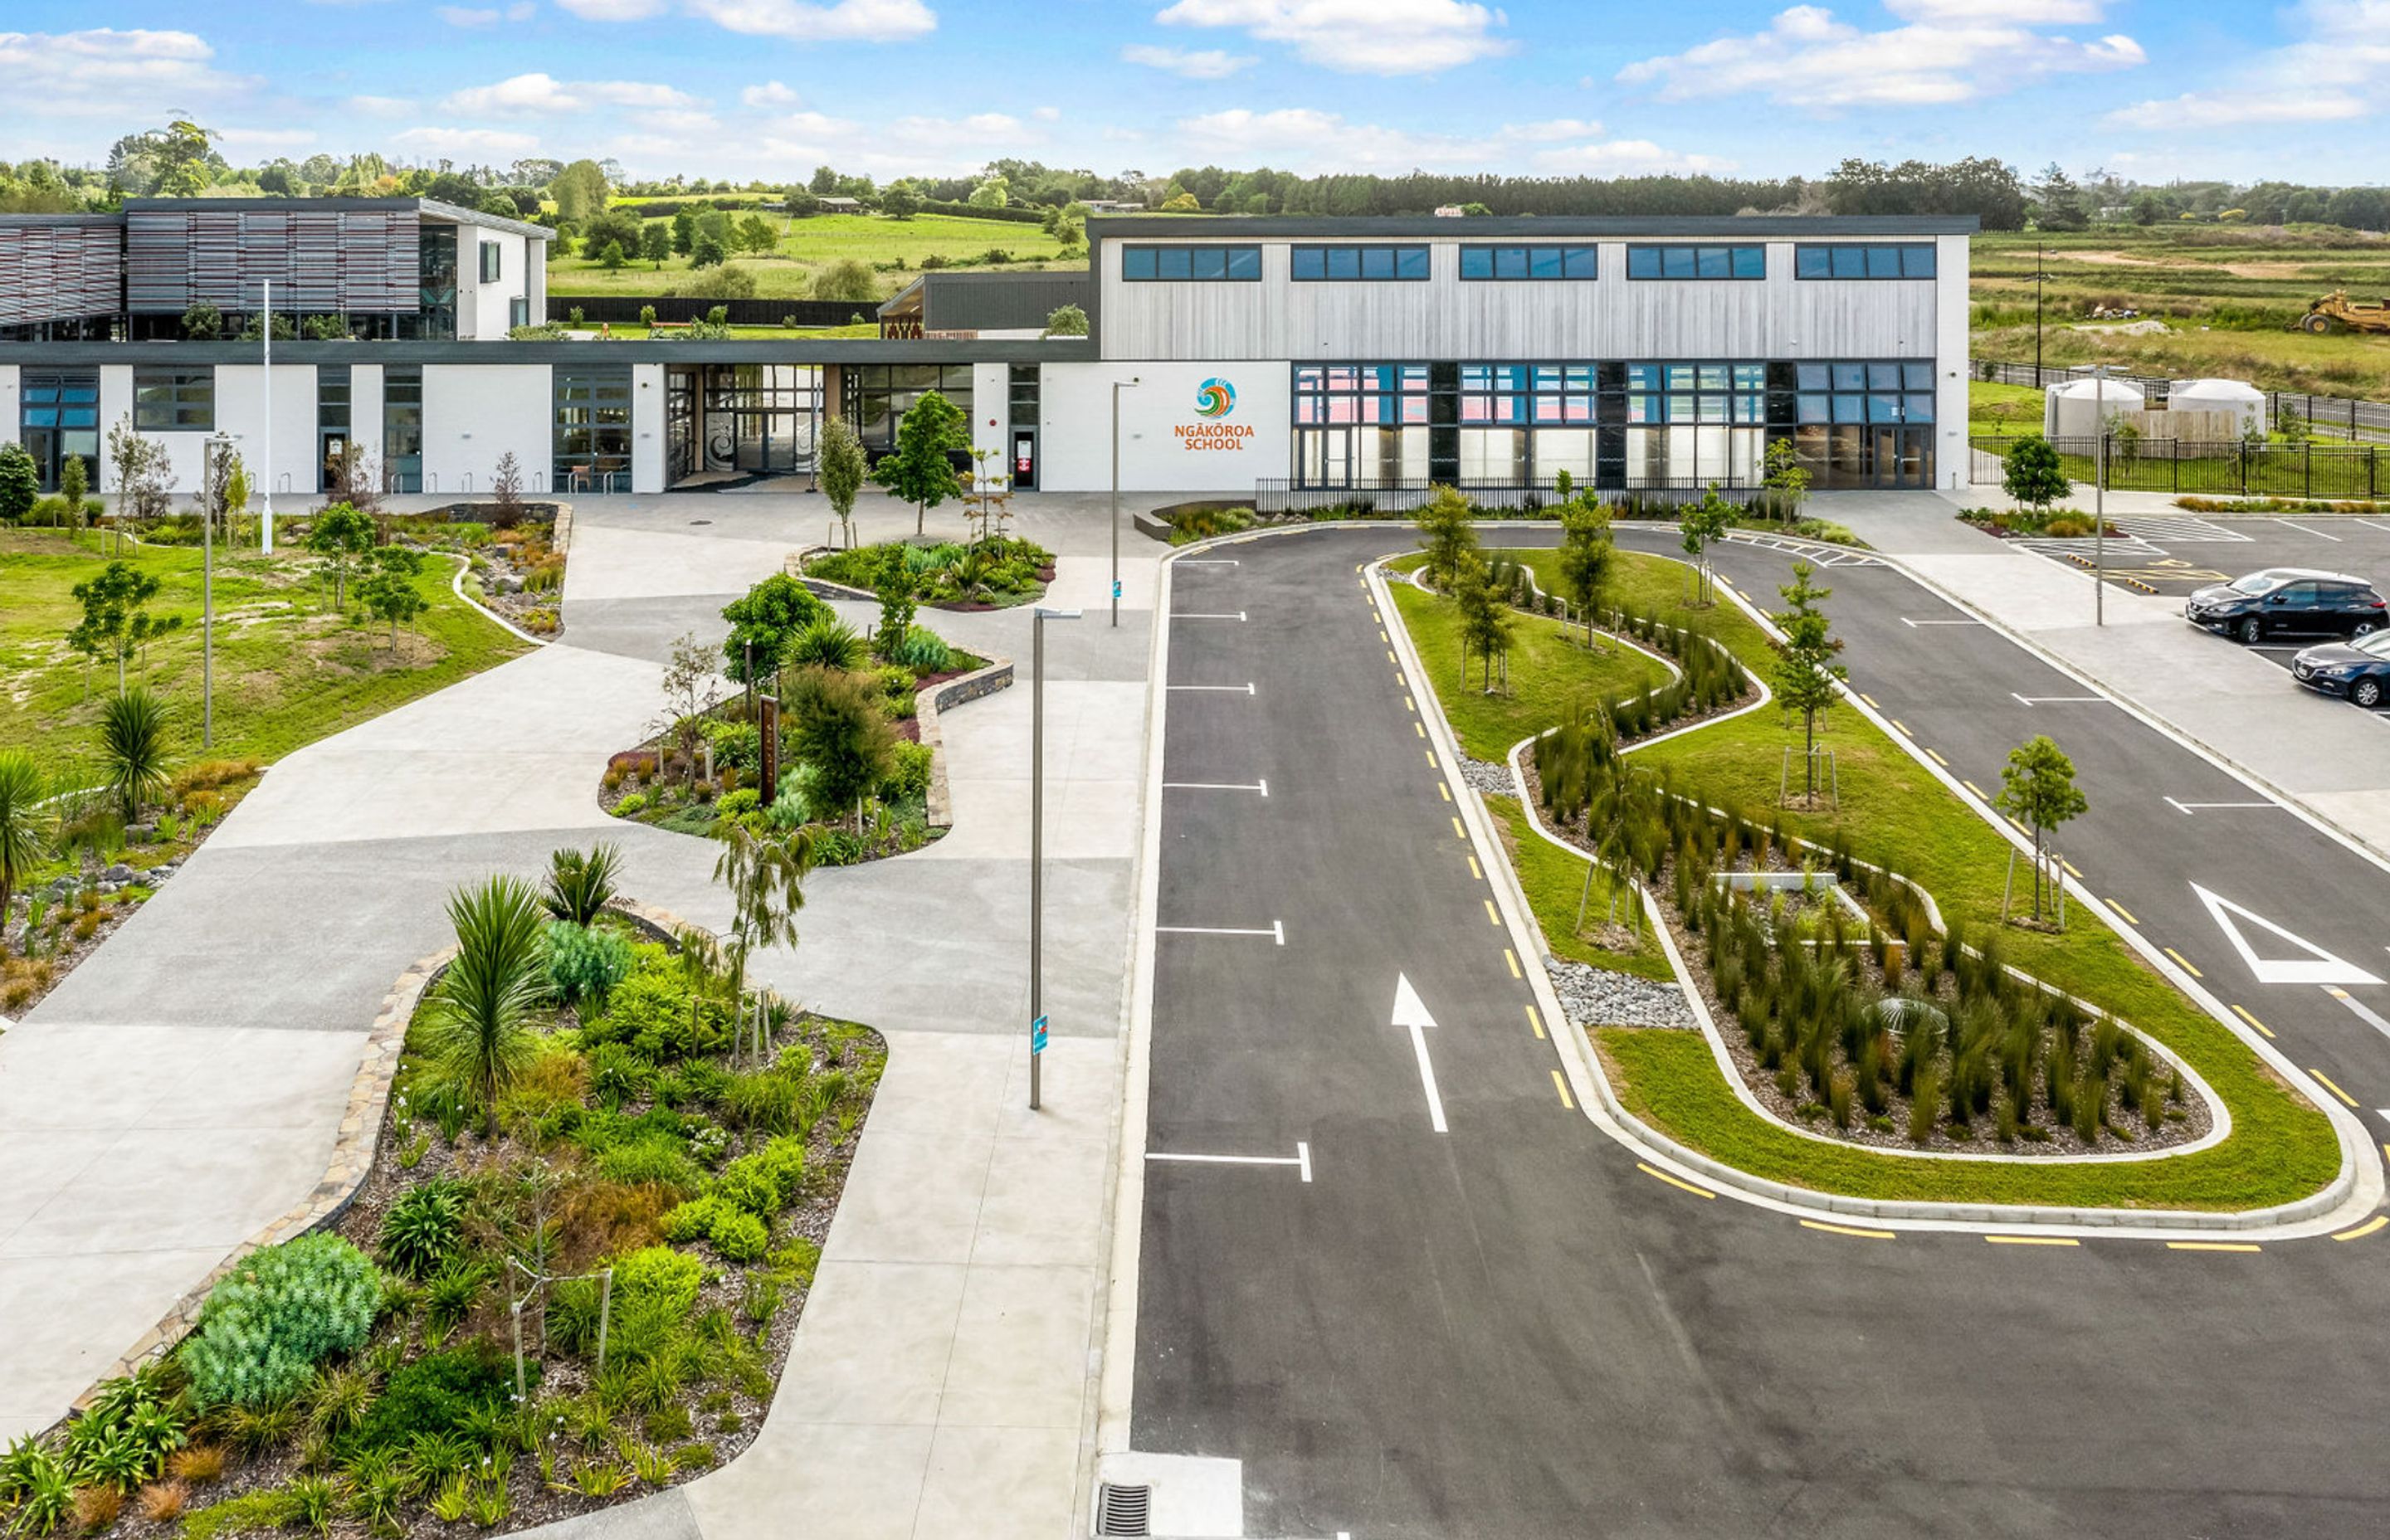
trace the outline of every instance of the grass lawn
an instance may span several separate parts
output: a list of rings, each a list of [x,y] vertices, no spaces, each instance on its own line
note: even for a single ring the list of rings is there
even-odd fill
[[[1085,267],[1084,254],[1061,261],[1061,245],[1038,225],[926,212],[906,221],[870,213],[793,216],[765,213],[781,234],[777,248],[768,254],[738,256],[730,264],[755,276],[758,298],[804,298],[815,269],[835,262],[856,259],[876,269],[883,300],[918,276],[924,257],[938,257],[951,269]],[[552,259],[548,265],[548,290],[552,295],[605,294],[652,295],[666,292],[692,276],[688,259],[675,255],[658,267],[638,260],[615,270],[577,255]],[[982,261],[992,250],[1009,253],[1009,263],[989,263]],[[856,302],[866,310],[878,301]]]
[[[1485,800],[1530,904],[1554,956],[1663,982],[1673,982],[1674,976],[1665,957],[1648,932],[1634,952],[1616,952],[1596,944],[1591,936],[1609,912],[1614,886],[1622,913],[1636,901],[1631,890],[1613,882],[1608,870],[1550,844],[1532,828],[1523,805],[1514,797],[1488,796]],[[1588,928],[1580,932],[1575,920],[1582,899]],[[1588,867],[1594,873],[1589,896],[1586,884]]]
[[[387,628],[332,615],[305,559],[218,552],[213,581],[215,610],[213,756],[273,759],[528,650],[529,647],[462,603],[449,588],[455,566],[443,557],[429,557],[417,583],[430,605],[412,634],[402,628],[394,647]],[[60,531],[0,530],[0,673],[7,681],[0,711],[0,746],[30,748],[53,771],[96,760],[95,725],[114,674],[105,663],[89,667],[63,641],[82,612],[69,590],[106,567],[85,533],[80,545]],[[126,678],[158,693],[168,705],[170,756],[178,764],[200,756],[200,552],[194,547],[130,546],[123,559],[162,582],[149,613],[184,617],[184,625],[130,661]]]
[[[2185,1058],[2230,1109],[2236,1129],[2222,1145],[2192,1156],[2081,1166],[1924,1161],[1829,1147],[1782,1132],[1751,1113],[1728,1094],[1704,1044],[1683,1033],[1624,1029],[1600,1034],[1622,1099],[1669,1136],[1750,1173],[1792,1184],[1865,1196],[2122,1206],[2244,1209],[2284,1201],[2319,1189],[2338,1168],[2338,1147],[2327,1119],[2277,1079],[2246,1045],[2163,980],[2102,923],[2078,910],[2068,932],[2048,936],[1999,925],[1998,915],[2007,841],[1856,709],[1838,707],[1824,715],[1819,740],[1837,753],[1842,798],[1839,812],[1783,815],[1789,831],[1823,843],[1843,828],[1859,856],[1889,865],[1931,890],[1947,919],[1962,923],[1978,943],[1997,932],[2004,959],[2120,1015]],[[1764,816],[1775,803],[1783,748],[1800,744],[1799,724],[1762,710],[1636,751],[1638,762],[1667,764],[1711,797]],[[1754,668],[1772,656],[1763,631],[1729,602],[1699,612],[1685,606],[1683,566],[1659,557],[1621,551],[1614,594],[1630,604],[1706,630]],[[1549,553],[1514,552],[1519,559],[1556,560]]]
[[[1471,661],[1471,685],[1459,687],[1462,656],[1458,609],[1451,601],[1401,583],[1391,585],[1396,603],[1463,749],[1473,757],[1499,764],[1513,744],[1562,720],[1576,702],[1597,703],[1607,695],[1629,695],[1667,679],[1666,670],[1641,654],[1614,646],[1609,652],[1590,652],[1557,619],[1515,615],[1508,693],[1487,694],[1481,687],[1483,662]]]
[[[880,334],[876,321],[833,327],[733,327],[727,329],[734,340],[793,340],[857,338],[875,338]],[[636,323],[626,325],[618,323],[608,326],[606,340],[643,341],[651,340],[668,342],[687,340],[687,333],[669,329],[657,334]],[[578,329],[597,329],[599,324],[592,322]]]

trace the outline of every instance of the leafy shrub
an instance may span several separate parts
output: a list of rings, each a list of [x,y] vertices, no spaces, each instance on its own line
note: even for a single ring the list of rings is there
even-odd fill
[[[708,724],[705,729],[708,741],[712,744],[716,767],[728,766],[751,773],[759,766],[761,758],[761,735],[757,724],[742,722],[715,722]]]
[[[955,666],[954,651],[944,639],[926,628],[916,625],[907,627],[902,638],[883,645],[882,653],[890,661],[903,665],[919,674],[943,673]]]
[[[734,1208],[716,1196],[708,1196],[682,1203],[665,1215],[662,1230],[666,1239],[676,1244],[685,1244],[709,1235],[714,1223],[724,1211]]]
[[[198,1327],[178,1355],[202,1402],[254,1405],[289,1396],[302,1387],[317,1361],[361,1345],[370,1331],[379,1300],[379,1282],[372,1263],[344,1238],[320,1232],[253,1252],[215,1286],[202,1308]]]
[[[636,961],[633,944],[617,931],[589,929],[570,920],[552,920],[545,930],[547,975],[553,991],[563,1003],[575,1004],[585,1001],[601,1010],[613,989],[631,972]]]
[[[763,1148],[728,1162],[718,1176],[716,1191],[723,1199],[758,1215],[768,1215],[786,1206],[801,1188],[804,1175],[805,1157],[803,1140],[790,1136],[775,1136]]]
[[[379,1234],[379,1244],[384,1262],[392,1271],[411,1278],[422,1278],[435,1272],[454,1255],[461,1239],[466,1199],[461,1183],[446,1177],[433,1177],[404,1190],[383,1213]]]
[[[613,1042],[594,1046],[587,1054],[590,1088],[606,1107],[612,1110],[636,1097],[652,1084],[654,1069],[630,1046]]]
[[[678,1142],[658,1136],[614,1146],[598,1156],[596,1167],[605,1180],[628,1186],[660,1185],[687,1197],[704,1191],[708,1178]]]
[[[586,853],[567,849],[553,852],[550,869],[541,901],[553,918],[585,927],[590,926],[614,894],[621,856],[619,846],[600,842]]]
[[[650,1062],[661,1063],[686,1057],[695,1049],[725,1040],[728,1033],[721,1003],[710,999],[698,1003],[694,1033],[691,1026],[691,995],[687,985],[658,947],[640,947],[641,964],[610,995],[605,1012],[594,1021],[585,1022],[581,1032],[585,1043],[625,1042]]]
[[[427,1354],[394,1371],[353,1433],[341,1443],[345,1451],[398,1450],[409,1448],[419,1435],[449,1435],[470,1420],[476,1412],[501,1407],[512,1390],[511,1362],[489,1343],[475,1343],[469,1347]]]
[[[757,810],[760,804],[760,793],[754,787],[743,787],[721,797],[715,803],[716,819],[736,819]]]
[[[646,810],[650,801],[645,792],[633,792],[620,799],[611,809],[615,816],[631,817]]]
[[[901,740],[894,748],[890,767],[880,783],[879,794],[883,802],[907,802],[924,800],[932,780],[934,751],[927,745]]]
[[[764,1256],[769,1246],[769,1231],[764,1221],[746,1212],[732,1207],[718,1213],[710,1233],[710,1238],[717,1251],[727,1260],[736,1263],[752,1262]]]
[[[652,1357],[680,1337],[697,1297],[704,1269],[699,1259],[667,1247],[647,1247],[614,1262],[612,1336],[609,1347],[618,1345],[628,1361]]]
[[[865,652],[859,634],[830,612],[819,614],[791,639],[784,661],[790,666],[813,666],[849,671],[858,666]]]

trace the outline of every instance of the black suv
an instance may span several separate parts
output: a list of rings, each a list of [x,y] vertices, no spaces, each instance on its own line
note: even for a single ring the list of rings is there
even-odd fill
[[[2228,584],[2203,587],[2188,597],[2185,616],[2192,623],[2252,645],[2276,635],[2366,635],[2390,622],[2384,600],[2365,580],[2345,574],[2281,567],[2251,573]]]

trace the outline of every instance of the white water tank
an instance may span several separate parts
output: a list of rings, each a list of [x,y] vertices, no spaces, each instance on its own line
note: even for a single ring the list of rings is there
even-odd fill
[[[2197,379],[2171,382],[2166,404],[2169,412],[2232,413],[2235,422],[2234,438],[2254,429],[2263,431],[2266,418],[2266,394],[2246,381],[2226,379]]]
[[[2112,379],[2102,382],[2088,378],[2067,380],[2049,387],[2046,391],[2044,434],[2050,438],[2096,438],[2101,430],[2101,414],[2134,413],[2144,409],[2145,399],[2140,390],[2127,381]]]

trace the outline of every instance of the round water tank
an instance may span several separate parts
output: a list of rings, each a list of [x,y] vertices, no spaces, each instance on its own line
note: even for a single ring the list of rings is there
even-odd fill
[[[2044,433],[2053,439],[2097,437],[2101,429],[2101,412],[2113,417],[2118,413],[2136,413],[2143,410],[2145,399],[2140,390],[2127,381],[2112,379],[2103,381],[2080,378],[2051,386],[2046,391]]]
[[[2229,414],[2233,419],[2232,430],[2221,436],[2237,438],[2253,429],[2262,430],[2266,420],[2266,394],[2246,381],[2225,379],[2200,379],[2174,381],[2169,388],[2167,405],[2169,415],[2182,413]],[[2216,434],[2204,432],[2194,436],[2211,438]]]

